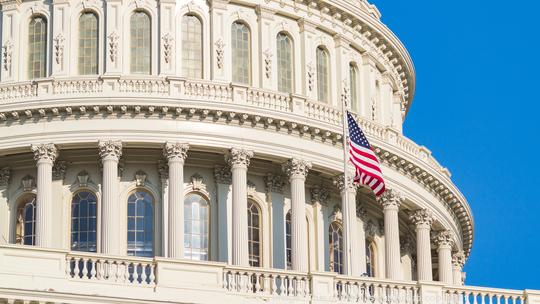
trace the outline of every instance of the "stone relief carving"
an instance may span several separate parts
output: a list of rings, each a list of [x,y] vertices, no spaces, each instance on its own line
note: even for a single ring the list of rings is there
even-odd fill
[[[229,166],[215,166],[214,169],[214,176],[216,183],[223,184],[231,184],[232,182],[232,173]]]
[[[112,157],[116,159],[117,160],[121,157],[122,153],[122,142],[119,140],[106,140],[102,141],[99,141],[98,146],[98,150],[100,158]]]
[[[264,54],[265,71],[265,75],[268,80],[271,76],[272,72],[272,60],[273,54],[272,54],[270,49],[266,49],[268,50],[265,50],[263,54]]]
[[[254,155],[255,154],[251,151],[243,149],[231,148],[229,152],[225,157],[226,162],[232,167],[236,165],[248,167],[251,159]]]
[[[165,62],[168,63],[171,61],[171,56],[172,54],[174,39],[173,37],[169,32],[162,37],[163,42],[164,58]]]
[[[218,69],[222,69],[224,64],[224,50],[225,44],[221,38],[215,42],[216,50],[216,60]]]
[[[65,38],[62,33],[59,33],[54,39],[54,46],[55,60],[57,64],[61,64],[63,60],[64,50],[64,46]]]
[[[311,201],[314,203],[318,202],[319,203],[324,204],[328,203],[330,195],[328,189],[324,187],[319,185],[315,185],[311,190]]]
[[[140,170],[139,170],[135,173],[134,177],[134,181],[135,181],[137,186],[145,186],[145,185],[147,181],[147,175],[144,171]]]
[[[118,48],[118,44],[119,36],[114,30],[112,33],[108,35],[109,55],[111,62],[115,62],[117,57]]]
[[[58,155],[58,151],[56,146],[54,144],[48,143],[50,144],[43,144],[33,145],[32,144],[31,149],[34,155],[34,159],[35,161],[44,160],[48,160],[54,163]]]
[[[308,173],[312,166],[311,162],[306,161],[302,159],[294,158],[290,159],[286,162],[287,163],[282,164],[282,168],[286,175],[290,177],[294,175],[300,175],[304,177],[306,177]]]
[[[55,180],[64,180],[67,168],[67,164],[66,161],[56,161],[53,166],[52,171],[52,179]]]
[[[170,161],[173,160],[179,160],[184,161],[187,157],[187,152],[189,149],[189,144],[185,143],[175,142],[166,142],[163,149],[163,154],[166,159]]]
[[[8,72],[11,68],[13,47],[13,44],[11,40],[7,40],[3,46],[2,47],[3,59],[2,61],[4,70]]]
[[[206,191],[206,185],[204,182],[203,178],[200,174],[196,173],[191,176],[191,182],[193,190]]]
[[[29,175],[28,175],[21,179],[21,185],[23,189],[23,191],[30,191],[35,188],[35,180],[33,176]]]
[[[311,62],[309,63],[308,63],[306,67],[307,67],[308,85],[309,90],[312,91],[313,91],[314,83],[315,79],[314,81],[315,72],[314,70],[313,63]]]
[[[278,175],[269,173],[264,177],[264,181],[266,186],[266,190],[267,192],[271,192],[282,193],[285,185],[285,179],[282,175]]]
[[[4,167],[0,169],[0,187],[4,186],[8,186],[11,174],[11,170],[10,167]]]

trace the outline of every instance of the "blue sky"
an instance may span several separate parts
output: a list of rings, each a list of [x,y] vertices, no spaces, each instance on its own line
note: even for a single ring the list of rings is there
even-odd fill
[[[413,1],[371,0],[381,11],[383,21],[401,40],[410,52],[416,67],[417,85],[415,97],[405,123],[404,133],[419,144],[427,146],[438,160],[452,172],[452,178],[470,202],[475,220],[475,236],[472,253],[465,268],[468,285],[524,289],[540,289],[540,177],[540,142],[540,62],[538,58],[540,43],[540,1],[525,1],[476,0],[462,1],[419,0]]]

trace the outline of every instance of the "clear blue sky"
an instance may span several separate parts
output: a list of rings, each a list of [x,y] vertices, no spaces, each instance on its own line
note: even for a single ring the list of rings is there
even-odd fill
[[[540,50],[540,1],[526,1],[476,0],[462,1],[420,0],[405,1],[389,0],[371,0],[381,11],[383,21],[401,40],[409,51],[415,64],[417,76],[416,94],[405,123],[404,133],[420,144],[428,147],[442,164],[450,169],[454,181],[469,201],[475,218],[475,234],[472,252],[465,268],[468,285],[525,289],[540,289],[540,151]]]

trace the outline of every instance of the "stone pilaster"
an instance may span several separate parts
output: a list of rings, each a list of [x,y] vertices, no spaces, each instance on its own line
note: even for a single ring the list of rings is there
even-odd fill
[[[270,173],[268,173],[264,178],[266,189],[267,201],[269,204],[271,212],[272,227],[272,264],[273,268],[284,269],[286,268],[286,253],[285,220],[284,197],[283,192],[286,180],[284,176]]]
[[[230,190],[232,181],[232,176],[231,169],[227,166],[216,166],[214,169],[214,178],[216,183],[217,189],[218,215],[218,223],[219,227],[218,232],[218,261],[232,264],[232,250],[231,246],[232,242],[232,209],[231,202],[229,199]]]
[[[242,149],[231,148],[228,155],[225,158],[231,168],[232,178],[232,262],[234,265],[249,266],[248,236],[247,201],[247,170],[254,152]]]
[[[52,229],[53,225],[52,178],[52,171],[53,165],[58,155],[58,151],[55,145],[51,143],[47,144],[32,145],[31,149],[34,155],[34,159],[37,165],[37,185],[36,208],[36,245],[40,247],[52,247],[52,241],[53,233]]]
[[[383,207],[384,217],[385,248],[386,276],[388,279],[397,280],[401,280],[400,244],[399,237],[399,227],[398,214],[399,208],[403,200],[401,193],[391,189],[387,189],[379,199],[379,200]]]
[[[431,247],[430,236],[431,226],[433,222],[433,217],[430,211],[426,209],[421,209],[410,214],[410,220],[415,227],[417,244],[417,265],[418,281],[432,281],[432,270]]]
[[[435,234],[433,240],[437,247],[438,257],[438,266],[439,280],[446,284],[453,284],[452,263],[452,258],[451,254],[453,242],[452,237],[452,233],[448,230],[443,230]]]
[[[464,285],[464,281],[462,272],[466,259],[466,257],[463,251],[458,251],[453,253],[452,258],[452,263],[453,281],[454,285]]]
[[[11,175],[11,171],[10,167],[4,167],[0,169],[0,244],[8,243],[9,239],[9,208],[7,198],[7,193],[10,179]]]
[[[119,255],[123,254],[121,244],[123,239],[121,236],[118,221],[121,217],[119,205],[117,202],[118,198],[118,166],[119,160],[122,154],[122,143],[118,140],[107,140],[98,142],[98,149],[102,164],[103,169],[102,186],[102,203],[101,214],[102,218],[101,229],[101,251],[106,254]]]
[[[162,252],[164,257],[168,257],[168,239],[169,227],[168,223],[169,205],[169,171],[168,162],[165,160],[158,160],[158,171],[160,180],[161,188],[161,200],[163,204],[162,209],[161,207],[162,226],[161,230],[162,234]]]
[[[178,259],[184,257],[184,176],[184,164],[189,146],[187,143],[167,142],[163,149],[163,153],[168,162],[169,191],[168,200],[168,221],[169,225],[168,230],[168,257]]]

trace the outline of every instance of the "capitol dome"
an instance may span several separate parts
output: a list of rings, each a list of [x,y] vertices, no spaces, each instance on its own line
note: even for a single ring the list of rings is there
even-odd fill
[[[448,303],[493,296],[519,304],[525,301],[524,292],[466,289],[462,269],[472,249],[473,219],[468,203],[452,181],[450,172],[433,157],[429,149],[405,137],[401,129],[414,95],[416,72],[406,48],[381,21],[379,9],[363,0],[187,0],[48,0],[1,0],[0,145],[0,303],[192,303],[285,301],[299,303],[385,302],[390,303],[430,302],[427,296],[440,296]],[[343,177],[343,104],[354,114],[380,161],[388,190],[378,199],[367,187],[360,187]]]

